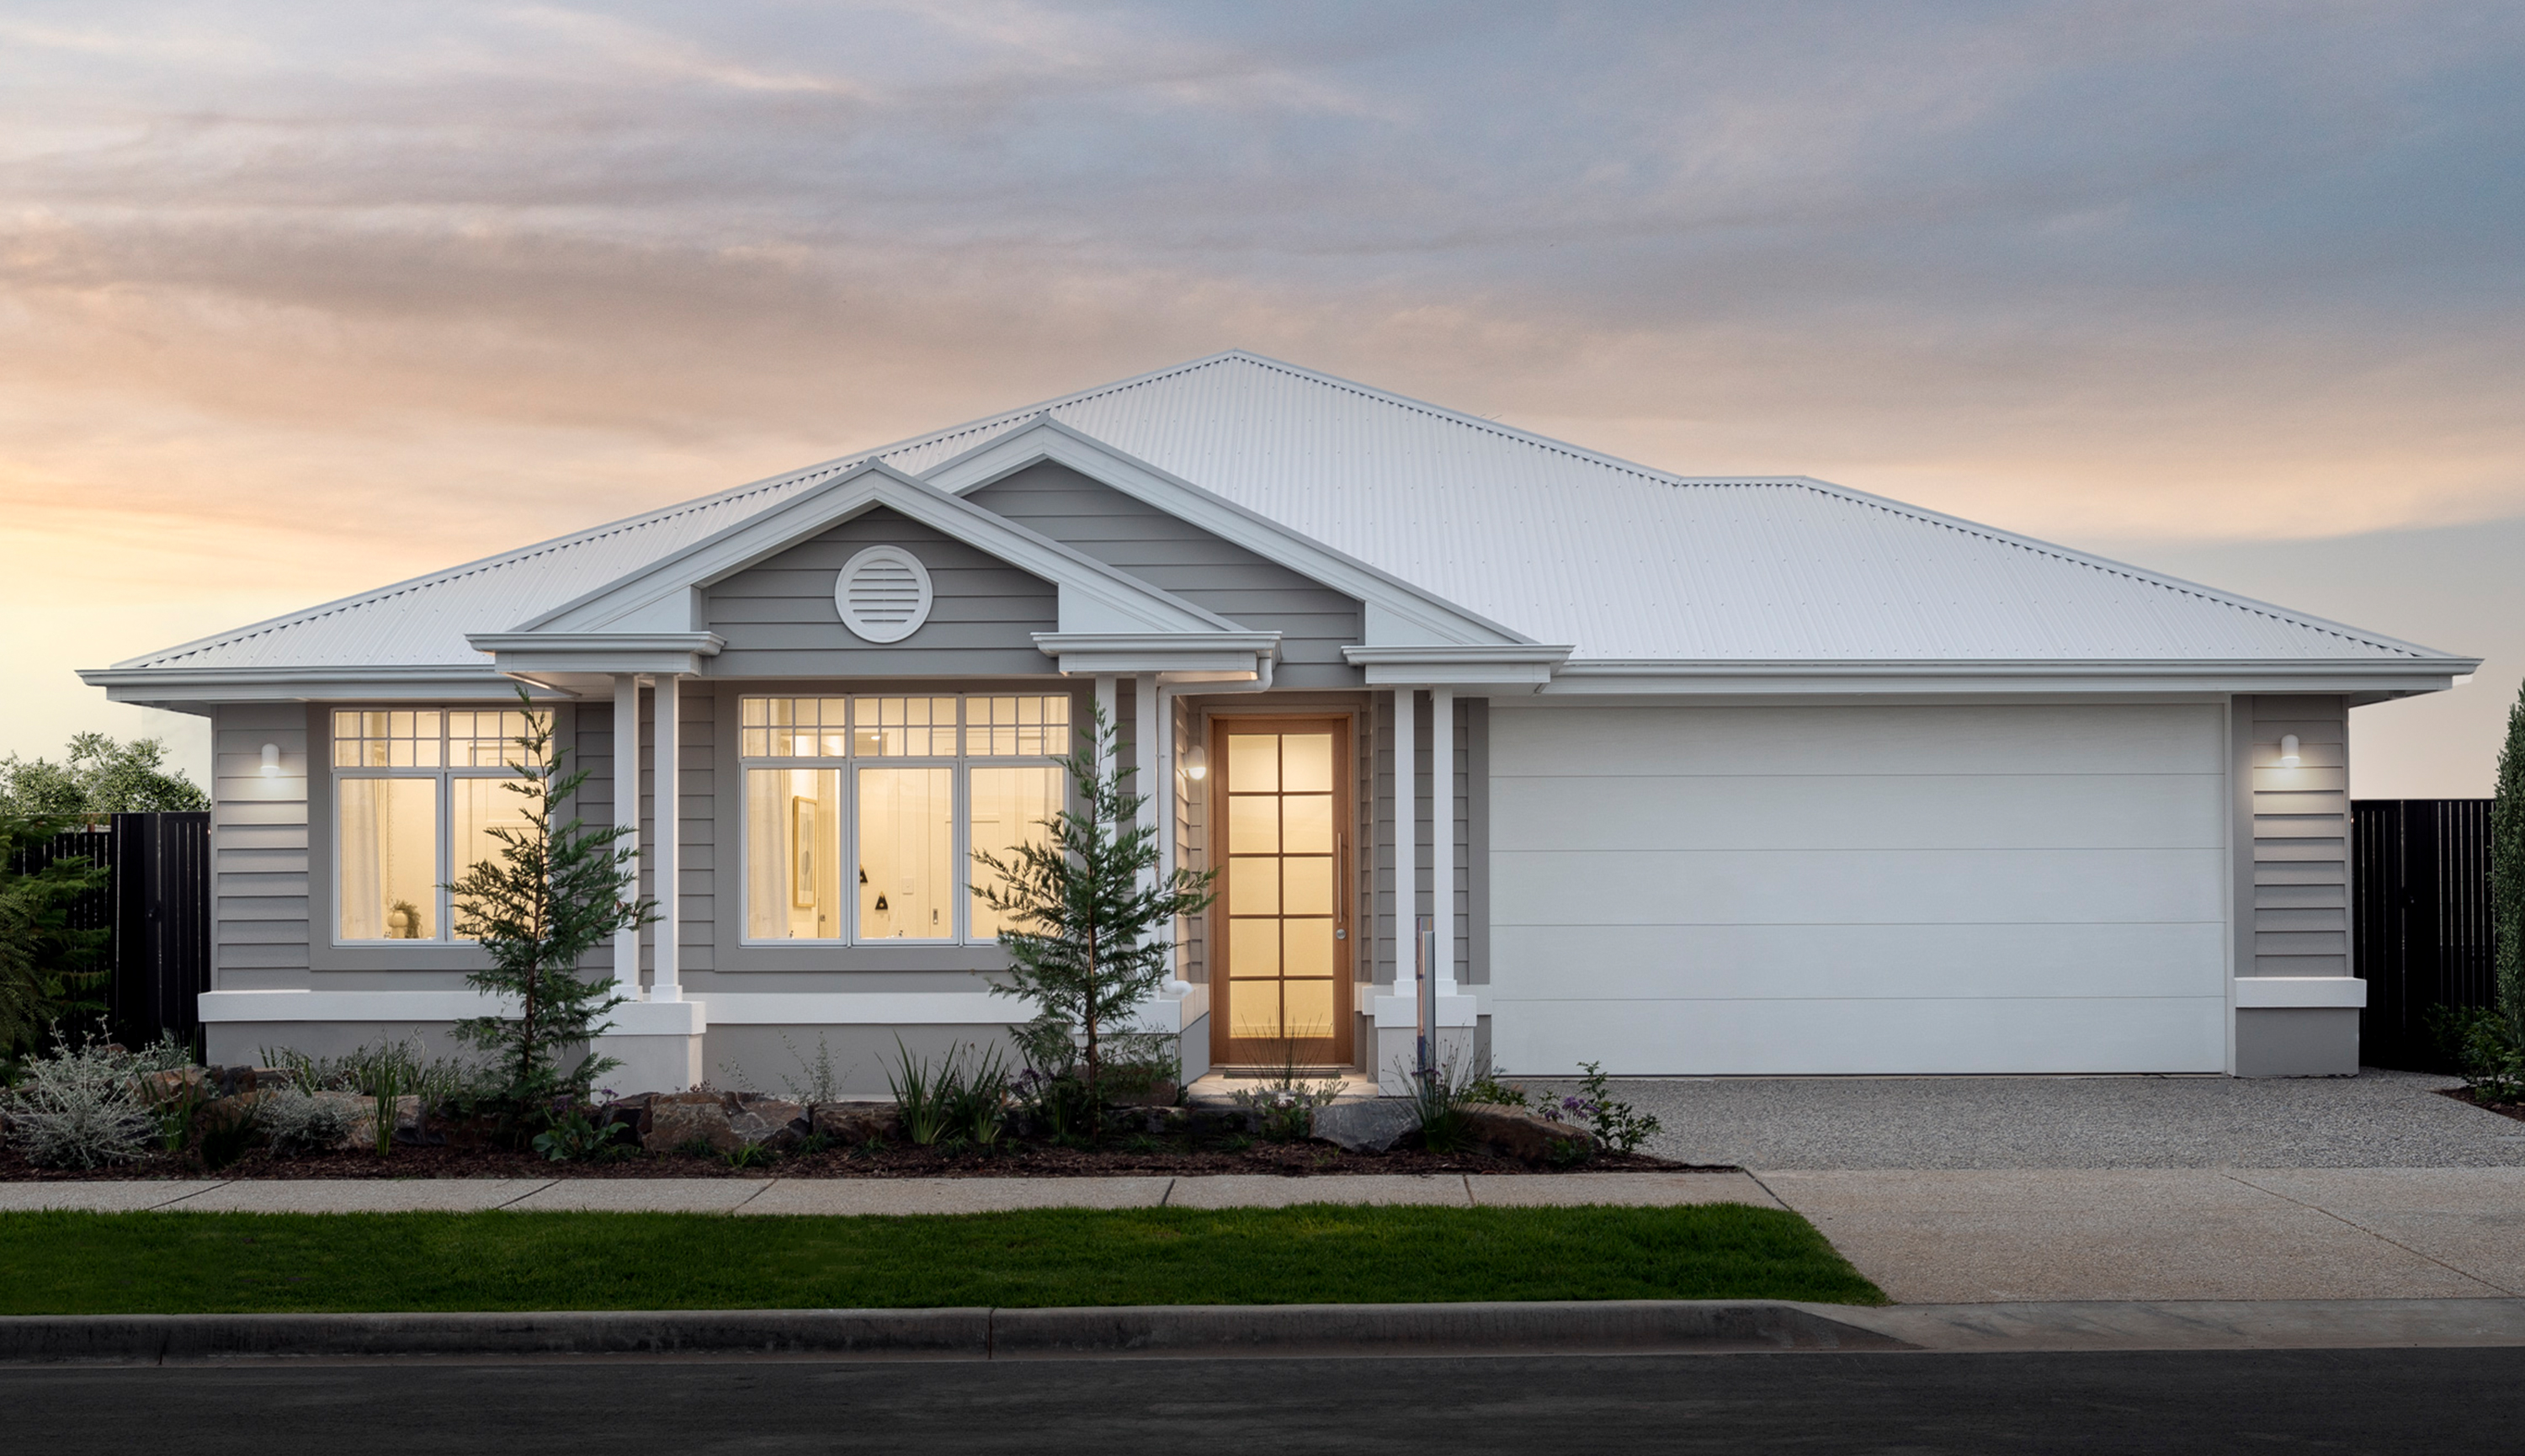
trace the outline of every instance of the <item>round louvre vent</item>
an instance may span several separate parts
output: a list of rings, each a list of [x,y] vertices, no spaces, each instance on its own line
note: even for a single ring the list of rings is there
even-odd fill
[[[926,622],[934,598],[931,579],[924,566],[907,550],[893,546],[879,545],[866,548],[854,555],[839,574],[834,594],[842,622],[858,637],[875,643],[893,643],[909,636]]]

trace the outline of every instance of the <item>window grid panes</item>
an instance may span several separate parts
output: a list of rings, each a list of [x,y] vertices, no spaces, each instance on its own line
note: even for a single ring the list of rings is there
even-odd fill
[[[334,824],[336,936],[341,941],[419,941],[444,944],[461,939],[451,893],[440,886],[460,879],[474,862],[498,859],[505,847],[493,829],[524,828],[523,798],[508,789],[511,766],[522,763],[530,716],[520,710],[341,709],[333,712]],[[549,714],[534,714],[531,723],[549,728]]]
[[[1064,805],[1066,778],[1048,759],[1068,752],[1072,705],[1066,695],[745,697],[740,704],[746,939],[758,941],[989,943],[1004,923],[971,887],[981,876],[969,857],[976,848],[1005,858],[1045,834],[1042,824]],[[840,757],[859,761],[848,770],[808,767]]]

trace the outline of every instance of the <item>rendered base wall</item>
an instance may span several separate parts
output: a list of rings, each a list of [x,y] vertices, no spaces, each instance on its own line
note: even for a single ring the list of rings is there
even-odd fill
[[[2237,1011],[2236,1037],[2237,1076],[2250,1078],[2356,1076],[2359,1066],[2359,1012],[2354,1008],[2328,1007],[2320,1008],[2248,1008]]]

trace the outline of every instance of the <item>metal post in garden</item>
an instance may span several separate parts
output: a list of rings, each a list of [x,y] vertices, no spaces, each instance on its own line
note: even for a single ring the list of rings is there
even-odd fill
[[[1416,1017],[1416,1074],[1425,1080],[1434,1075],[1436,1068],[1436,1000],[1434,929],[1432,916],[1418,916],[1415,921]]]

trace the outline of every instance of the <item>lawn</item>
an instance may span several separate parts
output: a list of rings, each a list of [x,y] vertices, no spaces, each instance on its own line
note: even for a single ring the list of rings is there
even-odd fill
[[[524,1213],[334,1215],[0,1213],[0,1314],[925,1307],[1761,1297],[1870,1304],[1884,1300],[1807,1222],[1787,1212],[1725,1204],[1670,1208],[1447,1208],[1317,1206],[1278,1209],[1046,1210],[961,1216],[751,1218],[693,1214]]]

